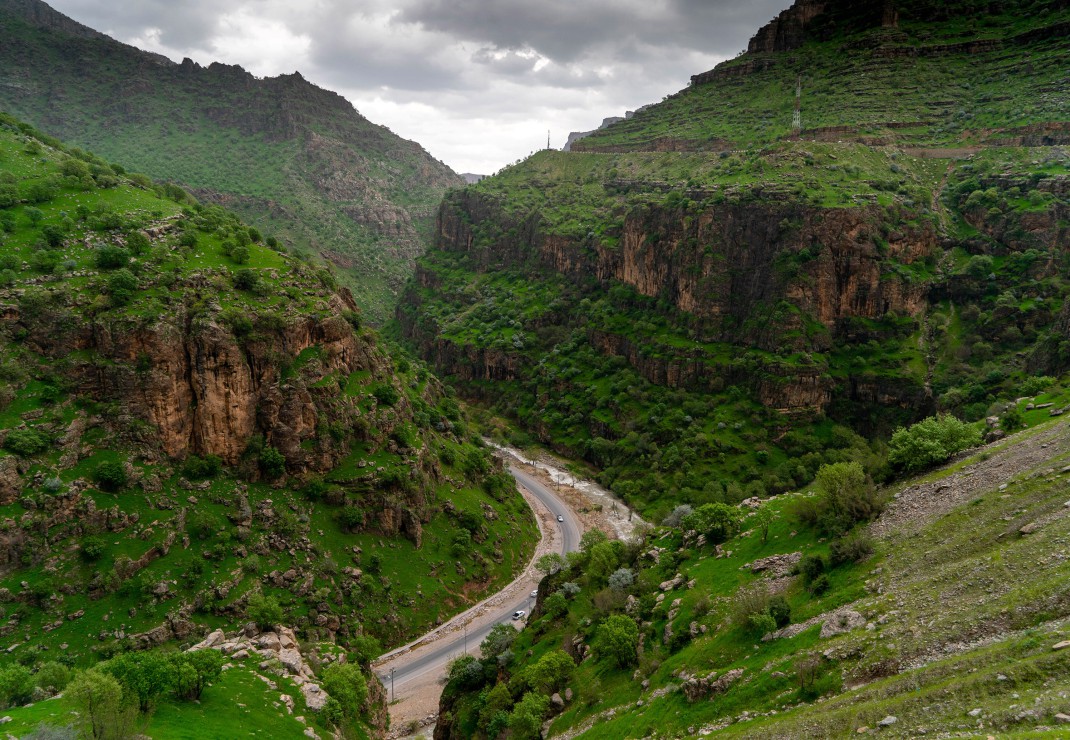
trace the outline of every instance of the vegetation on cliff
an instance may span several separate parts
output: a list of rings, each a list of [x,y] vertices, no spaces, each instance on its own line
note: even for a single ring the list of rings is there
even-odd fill
[[[436,246],[422,259],[397,313],[401,332],[451,383],[513,418],[535,439],[588,460],[601,470],[599,480],[657,518],[681,502],[697,504],[782,492],[809,482],[822,463],[857,461],[880,480],[888,476],[882,441],[898,426],[942,410],[971,422],[997,415],[1036,376],[1057,375],[1068,368],[1064,301],[1070,276],[1063,251],[1070,223],[1070,89],[1061,73],[1069,61],[1059,29],[1067,14],[1059,4],[1039,4],[1029,16],[1007,24],[1001,10],[960,23],[922,3],[904,4],[898,16],[847,19],[838,3],[799,3],[832,9],[807,15],[809,28],[791,48],[754,51],[697,78],[691,88],[580,143],[581,152],[544,152],[446,198],[440,212]],[[831,98],[815,107],[840,128],[790,130],[796,78],[812,69]],[[911,95],[944,102],[871,130]],[[920,64],[918,81],[898,65]],[[985,42],[951,45],[972,36]]]
[[[174,185],[161,185],[38,133],[6,115],[0,119],[0,613],[0,632],[8,642],[4,663],[34,669],[55,661],[78,668],[144,648],[188,646],[211,628],[292,625],[308,641],[324,641],[358,653],[403,642],[497,588],[527,562],[538,534],[530,513],[507,474],[470,431],[455,402],[422,365],[387,352],[331,269],[280,252],[278,242],[218,207],[201,205]]]
[[[159,179],[177,183],[204,200],[236,211],[262,231],[275,233],[291,249],[319,254],[337,266],[339,279],[351,289],[369,321],[378,322],[388,316],[396,297],[433,225],[433,209],[446,188],[463,184],[462,179],[420,147],[365,119],[342,97],[308,83],[298,73],[260,80],[239,67],[217,63],[204,68],[187,60],[180,65],[130,47],[79,26],[40,2],[0,2],[0,31],[5,39],[0,59],[7,72],[0,93],[0,108],[55,136]]]

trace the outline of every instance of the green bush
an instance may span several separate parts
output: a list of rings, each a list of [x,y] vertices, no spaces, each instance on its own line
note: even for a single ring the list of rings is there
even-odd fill
[[[282,608],[275,596],[266,596],[261,593],[254,593],[249,598],[247,612],[250,619],[263,629],[269,629],[282,622],[284,616]]]
[[[791,607],[783,595],[777,594],[770,598],[768,606],[768,611],[778,629],[787,626],[791,620]]]
[[[392,385],[380,383],[373,389],[372,394],[380,404],[389,407],[394,406],[400,398],[398,391]]]
[[[259,276],[256,271],[247,268],[243,268],[234,272],[232,280],[235,288],[245,291],[253,291],[259,286]]]
[[[94,259],[94,263],[97,268],[106,270],[117,269],[126,267],[129,262],[130,254],[126,249],[113,245],[105,245],[97,250]]]
[[[322,675],[322,686],[332,699],[338,702],[344,716],[351,720],[358,718],[363,711],[368,695],[367,683],[358,665],[348,664],[332,664],[325,669]]]
[[[107,461],[99,464],[93,472],[92,477],[95,483],[103,490],[109,492],[116,492],[121,490],[127,486],[128,482],[128,477],[123,464],[117,461]]]
[[[805,524],[833,534],[839,534],[849,531],[856,523],[868,521],[878,516],[883,508],[884,500],[858,462],[826,464],[820,468],[815,479],[820,490],[817,496],[801,499],[795,509],[796,514]]]
[[[259,466],[264,475],[267,479],[272,480],[279,478],[285,472],[286,464],[285,457],[275,447],[264,447],[261,451],[259,457]]]
[[[181,699],[193,701],[200,698],[204,688],[220,675],[227,658],[221,653],[210,649],[176,654],[171,657],[173,683],[176,695]]]
[[[114,304],[118,306],[126,305],[132,299],[138,288],[138,279],[127,269],[123,268],[116,271],[108,278],[107,285],[107,290]]]
[[[28,668],[17,663],[0,670],[0,707],[20,706],[27,703],[31,700],[35,686],[34,676]]]
[[[873,554],[875,548],[873,538],[862,530],[840,539],[834,540],[830,545],[830,561],[833,566],[853,562],[862,562],[867,559]]]
[[[764,635],[776,631],[777,625],[774,617],[766,612],[750,616],[750,626],[754,632],[760,635]]]
[[[91,535],[83,539],[80,552],[82,559],[88,562],[97,562],[102,556],[106,547],[106,542],[100,535]]]
[[[70,681],[71,677],[71,671],[67,666],[54,660],[43,664],[39,667],[34,675],[34,680],[37,687],[51,695],[58,693],[64,690]]]
[[[16,455],[23,457],[30,457],[45,451],[51,446],[51,441],[46,434],[33,428],[23,428],[10,431],[4,442],[4,448]]]
[[[207,455],[203,457],[193,455],[189,457],[182,466],[182,474],[187,478],[191,480],[198,480],[211,478],[219,474],[222,469],[222,462],[221,458],[215,455]]]
[[[692,513],[684,517],[681,524],[685,530],[693,530],[705,535],[708,543],[714,545],[723,543],[738,533],[742,517],[740,511],[737,507],[722,503],[708,503],[699,507]]]
[[[889,463],[896,469],[903,472],[911,472],[925,469],[945,461],[958,452],[979,445],[981,441],[980,431],[974,426],[965,423],[953,416],[946,415],[937,417],[930,417],[907,428],[901,427],[894,432],[889,445]]]
[[[819,555],[814,555],[806,554],[799,562],[797,568],[799,573],[803,580],[804,584],[809,585],[826,570],[826,563],[823,557]]]
[[[598,655],[611,658],[619,668],[624,668],[635,663],[637,659],[637,650],[639,639],[638,627],[633,619],[624,615],[617,614],[607,617],[599,627],[595,647]]]

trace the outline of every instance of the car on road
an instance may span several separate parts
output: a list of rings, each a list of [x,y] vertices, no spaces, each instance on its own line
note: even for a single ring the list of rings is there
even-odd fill
[[[560,522],[564,522],[564,518],[562,515],[558,515],[557,517],[557,521]]]
[[[537,589],[531,592],[530,595],[533,598],[537,597],[538,593]]]
[[[521,620],[526,614],[526,610],[519,610],[514,612],[512,616],[512,620]]]

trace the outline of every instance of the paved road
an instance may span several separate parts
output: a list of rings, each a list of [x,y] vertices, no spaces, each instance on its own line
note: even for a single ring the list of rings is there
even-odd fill
[[[396,697],[404,697],[404,686],[419,679],[428,679],[427,674],[434,672],[443,673],[450,660],[466,652],[476,653],[481,642],[489,633],[494,624],[510,621],[512,613],[522,609],[530,613],[535,601],[531,596],[526,596],[523,600],[498,607],[490,621],[480,619],[484,626],[469,631],[466,639],[463,634],[451,639],[444,640],[431,651],[423,654],[413,655],[411,661],[402,657],[394,660],[393,688]],[[564,502],[547,486],[538,479],[524,472],[515,466],[510,466],[510,472],[514,478],[544,504],[554,516],[563,518],[563,522],[554,521],[554,525],[561,529],[563,536],[562,554],[579,549],[581,530],[575,518]],[[390,672],[384,674],[380,671],[379,676],[389,690],[391,683]]]

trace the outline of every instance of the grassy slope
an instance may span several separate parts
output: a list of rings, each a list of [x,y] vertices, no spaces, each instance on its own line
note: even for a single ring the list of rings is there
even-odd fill
[[[151,455],[136,441],[153,435],[142,420],[122,420],[117,399],[93,399],[80,392],[71,373],[86,363],[113,362],[85,349],[54,359],[34,352],[32,331],[4,328],[0,382],[0,437],[22,427],[44,432],[53,440],[82,425],[72,441],[23,458],[0,448],[0,462],[18,461],[23,489],[15,502],[0,507],[0,533],[24,526],[48,536],[0,572],[5,662],[62,658],[81,666],[134,645],[131,636],[156,628],[185,606],[199,626],[232,628],[240,618],[242,598],[256,588],[281,600],[289,623],[314,628],[312,610],[337,612],[351,629],[362,627],[387,646],[402,643],[497,589],[526,564],[538,535],[529,510],[519,494],[483,486],[488,477],[466,467],[487,454],[465,440],[464,424],[422,365],[386,359],[389,376],[364,371],[347,378],[323,377],[312,386],[338,383],[368,418],[375,418],[373,393],[387,383],[401,387],[407,415],[393,435],[442,458],[442,479],[428,484],[434,511],[418,550],[410,540],[365,531],[353,535],[338,522],[342,506],[329,502],[373,470],[384,479],[409,474],[412,452],[356,442],[342,464],[326,476],[324,499],[303,496],[300,480],[281,490],[264,482],[243,484],[244,472],[226,470],[188,490],[180,466]],[[249,245],[249,261],[241,267],[220,250],[237,222],[208,208],[195,217],[219,225],[195,229],[197,247],[179,247],[179,230],[158,240],[130,266],[138,274],[139,288],[128,305],[113,306],[107,296],[107,273],[94,267],[99,246],[119,242],[133,232],[197,210],[122,179],[106,188],[55,178],[69,157],[6,118],[0,126],[0,173],[11,173],[17,195],[24,199],[34,184],[52,181],[56,190],[39,203],[17,202],[0,210],[6,230],[0,241],[0,305],[56,312],[77,305],[108,327],[141,326],[174,312],[188,281],[212,275],[214,311],[249,317],[256,332],[262,321],[328,315],[322,272],[260,244]],[[70,500],[77,485],[87,485],[81,501],[134,518],[114,529],[94,533],[102,547],[93,560],[80,555],[89,535],[75,518],[46,524],[57,505]],[[111,494],[90,482],[100,463],[131,463],[136,478],[160,480],[160,489],[133,487]],[[251,508],[258,510],[262,502],[280,518],[272,522],[257,516],[248,535],[233,526],[239,490],[246,490]],[[311,585],[305,596],[271,585],[267,573],[294,567],[310,572]],[[51,271],[37,265],[46,228],[67,228]],[[183,737],[178,726],[199,727],[194,715],[175,717],[176,708],[153,718],[167,737]],[[127,563],[164,544],[170,534],[177,539],[170,551],[130,576],[120,575]],[[315,371],[317,346],[296,357],[284,371],[293,381]],[[236,291],[226,276],[240,268],[257,273],[263,290]],[[461,514],[474,516],[483,534],[457,551]],[[310,546],[290,550],[264,545],[276,535],[291,543],[307,536]],[[352,587],[338,571],[353,565],[369,573]],[[99,219],[119,217],[121,231],[100,230]],[[166,597],[152,593],[159,583],[169,584]],[[233,712],[217,721],[235,724],[241,717]],[[432,420],[454,434],[430,431]],[[374,333],[364,328],[360,335],[374,344]],[[250,695],[249,708],[264,705]],[[43,308],[29,299],[44,296]]]
[[[639,560],[636,594],[646,647],[635,675],[597,657],[580,663],[569,685],[576,699],[552,723],[550,736],[581,730],[584,738],[689,737],[699,735],[738,737],[846,737],[891,715],[899,720],[880,734],[896,737],[949,733],[953,736],[991,733],[1003,737],[1060,737],[1053,714],[1064,711],[1065,688],[1070,680],[1070,654],[1051,647],[1065,638],[1070,612],[1064,586],[1070,570],[1059,552],[1070,531],[1065,505],[1066,422],[1049,420],[1046,411],[1026,412],[1037,427],[934,474],[899,485],[890,492],[942,482],[957,474],[952,486],[970,486],[973,476],[984,482],[944,515],[920,515],[904,526],[884,530],[874,556],[859,564],[840,566],[829,572],[830,590],[817,598],[795,581],[786,588],[794,625],[844,606],[863,614],[867,626],[823,640],[816,625],[793,637],[762,642],[757,635],[729,623],[734,594],[761,579],[740,568],[763,556],[793,552],[828,555],[828,544],[792,518],[793,495],[766,503],[777,515],[766,543],[752,530],[724,544],[728,557],[716,557],[710,548],[681,543],[679,532],[659,530],[644,549],[667,548],[657,566],[648,557]],[[514,677],[541,656],[578,636],[591,643],[602,617],[621,608],[596,606],[595,587],[573,572],[557,579],[579,581],[584,588],[562,620],[537,619],[522,633],[513,651],[519,658],[509,671]],[[744,675],[725,692],[692,704],[677,690],[679,673],[717,676],[741,668]],[[679,613],[671,622],[674,633],[686,632],[693,621],[710,632],[668,647],[662,642],[668,611],[678,598]],[[477,733],[475,715],[482,703],[473,693],[453,709],[462,733]],[[796,660],[806,655],[822,655],[813,689],[803,693],[796,675]],[[654,604],[657,584],[678,572],[697,583],[694,588],[670,591],[662,604]],[[1018,535],[1018,528],[1031,521],[1041,524],[1034,534]]]
[[[0,91],[0,107],[56,136],[162,180],[178,182],[232,208],[267,233],[276,233],[294,248],[322,254],[342,268],[340,273],[369,317],[378,322],[386,316],[432,224],[431,212],[445,189],[462,181],[418,146],[363,118],[345,101],[294,76],[257,80],[240,69],[221,65],[191,70],[147,60],[141,53],[110,40],[75,38],[59,32],[36,28],[18,15],[0,11],[0,25],[7,40],[3,54],[16,77]]]

